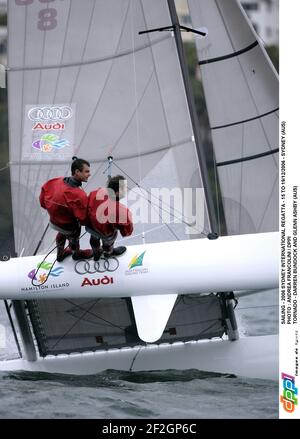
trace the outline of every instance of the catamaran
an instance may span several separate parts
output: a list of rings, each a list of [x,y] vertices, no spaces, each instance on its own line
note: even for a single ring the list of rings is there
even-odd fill
[[[174,0],[86,0],[65,0],[48,4],[35,0],[16,0],[8,3],[8,75],[10,170],[16,257],[0,263],[0,299],[4,300],[20,349],[21,358],[0,362],[0,370],[24,370],[79,374],[93,374],[106,369],[139,370],[194,369],[261,378],[278,379],[278,335],[240,337],[234,311],[235,299],[240,295],[278,287],[278,76],[248,19],[237,0],[188,0],[193,29],[179,25]],[[84,190],[94,190],[103,185],[107,168],[127,176],[133,202],[135,194],[146,198],[152,187],[185,189],[202,190],[205,208],[201,222],[189,220],[176,209],[154,197],[148,202],[150,214],[163,219],[165,212],[174,219],[172,223],[136,223],[134,236],[128,240],[127,252],[119,258],[82,261],[67,260],[57,264],[55,257],[55,232],[49,225],[47,214],[39,207],[38,198],[42,184],[51,178],[68,174],[73,154],[91,162],[92,176]],[[192,31],[196,36],[197,51],[213,142],[213,153],[203,143],[190,86],[180,31]],[[214,167],[208,167],[209,157],[213,158]],[[128,202],[134,214],[136,204]]]

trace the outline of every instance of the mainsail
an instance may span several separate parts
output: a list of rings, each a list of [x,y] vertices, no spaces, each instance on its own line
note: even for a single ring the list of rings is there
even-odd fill
[[[31,0],[17,0],[8,4],[8,69],[10,156],[13,214],[16,250],[18,255],[32,255],[39,247],[39,253],[44,254],[53,247],[54,232],[47,229],[48,215],[39,207],[38,198],[41,186],[48,179],[69,173],[71,157],[76,155],[92,162],[92,176],[85,190],[94,190],[105,183],[103,173],[107,165],[107,156],[112,154],[119,171],[127,176],[131,186],[139,186],[147,189],[154,185],[160,187],[199,188],[203,186],[190,116],[175,42],[171,33],[152,33],[139,35],[139,31],[172,25],[167,1],[149,0],[66,0],[49,4]],[[127,299],[113,300],[104,299],[91,301],[87,299],[73,301],[61,300],[27,302],[30,320],[41,355],[133,345],[138,342],[131,301]],[[219,298],[208,296],[178,299],[161,341],[171,341],[220,336],[224,333],[224,318]],[[159,228],[143,224],[136,227],[136,234],[145,233],[146,242],[162,241],[186,238],[184,223]],[[204,230],[208,231],[207,216],[205,212]]]
[[[196,39],[197,51],[211,130],[217,171],[220,184],[218,199],[222,201],[228,234],[257,233],[278,230],[278,167],[279,97],[278,76],[248,18],[237,0],[188,0],[193,28],[204,26],[209,30],[206,38]]]
[[[135,181],[144,186],[156,179],[159,187],[202,187],[197,158],[175,43],[170,33],[137,34],[142,30],[170,24],[170,17],[166,2],[159,1],[117,0],[110,2],[99,0],[65,0],[50,6],[29,0],[20,2],[9,2],[8,15],[8,70],[11,176],[16,252],[25,255],[33,254],[48,221],[47,215],[41,210],[37,201],[41,185],[49,178],[68,174],[72,155],[83,157],[92,163],[92,176],[86,189],[91,191],[104,183],[105,179],[102,173],[106,166],[107,155],[113,155],[116,163]],[[165,162],[168,166],[168,175],[163,176],[161,168],[157,164],[167,155]],[[166,232],[158,239],[169,239]],[[43,249],[50,243],[46,237]],[[182,156],[186,161],[182,167]]]

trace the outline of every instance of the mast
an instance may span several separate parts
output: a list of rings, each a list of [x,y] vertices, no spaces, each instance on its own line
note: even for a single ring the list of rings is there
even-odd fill
[[[167,0],[176,43],[178,54],[185,90],[190,116],[192,127],[194,134],[196,149],[203,182],[205,195],[207,204],[210,231],[213,232],[218,233],[218,225],[217,216],[212,194],[209,178],[205,152],[200,138],[199,123],[198,125],[197,114],[187,68],[187,64],[182,41],[180,26],[175,5],[174,0]]]

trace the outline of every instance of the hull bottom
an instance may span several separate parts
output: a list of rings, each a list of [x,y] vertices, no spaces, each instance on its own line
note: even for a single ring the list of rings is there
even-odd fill
[[[246,337],[233,342],[228,340],[214,339],[207,341],[195,341],[167,344],[140,346],[94,352],[76,353],[66,355],[48,356],[32,362],[23,359],[0,361],[0,371],[30,371],[82,375],[95,374],[108,369],[113,369],[129,371],[141,371],[175,369],[179,370],[190,369],[221,373],[227,373],[252,378],[278,380],[279,371],[278,366],[279,353],[278,344],[278,335]]]

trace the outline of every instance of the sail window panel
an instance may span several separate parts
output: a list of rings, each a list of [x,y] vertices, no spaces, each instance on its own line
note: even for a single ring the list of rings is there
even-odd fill
[[[274,113],[262,118],[236,125],[213,130],[212,135],[216,160],[217,164],[222,162],[226,163],[227,161],[247,158],[257,154],[266,153],[278,149],[278,137],[279,123],[278,116]],[[278,167],[277,158],[273,160],[276,168]]]
[[[228,234],[234,234],[264,232],[274,231],[278,230],[278,172],[274,168],[273,158],[268,156],[254,160],[222,167],[219,168],[219,177],[221,186],[222,200],[224,208]]]

